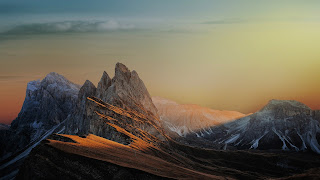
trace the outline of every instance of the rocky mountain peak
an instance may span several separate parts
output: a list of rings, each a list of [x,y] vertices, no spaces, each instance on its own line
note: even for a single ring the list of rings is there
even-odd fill
[[[270,100],[268,104],[262,108],[260,112],[277,112],[278,114],[280,113],[284,113],[288,115],[291,114],[291,116],[293,112],[308,112],[313,111],[309,107],[302,103],[294,100],[278,100],[272,99],[274,100]]]
[[[20,113],[19,114],[16,120],[13,121],[13,127],[17,128],[21,124],[26,124],[31,123],[34,121],[43,122],[43,124],[58,123],[64,120],[66,116],[71,110],[77,98],[80,86],[71,82],[63,76],[51,71],[43,80],[30,81],[27,86],[26,97]]]
[[[86,80],[82,87],[95,87],[95,86],[90,80]]]
[[[152,102],[151,97],[148,91],[143,82],[136,71],[131,71],[123,64],[117,62],[115,69],[115,75],[112,80],[112,83],[109,89],[108,88],[109,103],[113,104],[113,102],[109,100],[113,99],[117,102],[122,101],[122,104],[114,104],[119,106],[120,107],[127,107],[137,111],[141,111],[137,105],[138,104],[142,105],[146,110],[157,116],[157,110]]]
[[[42,80],[30,81],[27,86],[26,95],[22,108],[18,116],[11,124],[10,130],[15,133],[14,134],[10,141],[16,142],[6,148],[8,152],[14,152],[19,150],[40,137],[64,121],[74,107],[78,98],[78,94],[80,86],[71,82],[61,75],[51,72]]]
[[[98,84],[97,88],[97,92],[96,97],[100,98],[101,99],[105,100],[105,97],[107,97],[107,90],[111,85],[111,79],[108,74],[104,71],[102,76]]]
[[[152,101],[149,93],[143,82],[139,77],[136,71],[131,71],[124,65],[120,63],[117,63],[115,69],[115,75],[111,80],[109,76],[106,72],[104,72],[94,94],[94,87],[90,81],[86,82],[80,91],[77,105],[72,115],[68,117],[66,132],[72,134],[84,135],[90,133],[107,138],[116,139],[120,142],[124,142],[123,137],[110,126],[106,124],[106,119],[96,113],[104,114],[109,117],[116,119],[120,118],[119,120],[122,128],[126,128],[134,126],[138,127],[140,129],[144,129],[150,132],[154,135],[159,135],[158,131],[152,125],[158,126],[160,125],[157,118],[151,115],[159,116],[157,114],[157,110]],[[116,112],[125,111],[139,113],[146,117],[150,117],[150,121],[141,124],[132,122],[132,119],[123,117],[123,114],[118,114],[109,109],[105,108],[111,105],[115,108],[123,109]],[[82,91],[88,92],[82,96]],[[106,105],[101,107],[104,102]]]
[[[36,80],[34,81],[30,81],[27,85],[27,92],[30,91],[32,92],[40,88],[41,82],[40,80]],[[28,96],[28,93],[27,94]]]
[[[50,73],[46,75],[46,76],[41,82],[41,86],[44,88],[48,88],[48,85],[50,89],[52,88],[56,88],[58,86],[66,90],[67,89],[74,90],[78,91],[80,87],[79,85],[73,83],[63,76],[55,72],[50,72]]]
[[[85,99],[86,97],[94,95],[96,91],[96,87],[95,86],[91,81],[87,80],[86,80],[82,87],[80,88],[78,96],[81,99]]]
[[[231,122],[206,130],[210,133],[198,137],[208,140],[209,145],[212,141],[216,147],[220,145],[220,148],[227,149],[229,146],[241,149],[275,149],[299,151],[303,151],[310,150],[320,154],[320,146],[318,140],[320,131],[319,118],[317,111],[314,111],[304,104],[300,102],[292,100],[271,100],[267,105],[258,112]]]
[[[131,73],[129,69],[123,64],[118,62],[115,67],[115,77],[126,77],[128,80],[130,77]]]
[[[65,77],[55,72],[49,72],[51,73],[47,74],[43,80],[43,82],[60,82],[67,83],[68,81]]]

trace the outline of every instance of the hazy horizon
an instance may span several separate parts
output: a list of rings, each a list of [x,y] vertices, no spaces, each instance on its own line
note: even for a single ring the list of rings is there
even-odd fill
[[[81,85],[88,79],[96,85],[104,70],[113,77],[115,62],[122,62],[131,70],[136,70],[152,96],[158,96],[170,99],[183,104],[196,104],[218,110],[231,110],[247,113],[255,112],[272,99],[287,99],[300,101],[313,109],[320,109],[320,59],[320,53],[318,49],[320,45],[320,14],[318,10],[320,2],[314,1],[266,1],[262,2],[248,1],[194,1],[188,0],[183,3],[177,0],[153,1],[140,0],[136,1],[103,1],[99,0],[94,3],[83,0],[66,2],[59,0],[54,3],[47,0],[40,1],[2,0],[0,4],[0,109],[0,123],[8,124],[18,115],[24,100],[27,83],[32,80],[41,79],[50,72],[56,72],[63,75],[71,81]]]

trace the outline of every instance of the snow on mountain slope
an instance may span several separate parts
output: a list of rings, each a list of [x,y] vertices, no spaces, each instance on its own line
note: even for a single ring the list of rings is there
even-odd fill
[[[175,132],[180,136],[184,136],[195,131],[199,131],[201,135],[203,133],[208,133],[206,128],[228,122],[245,116],[244,114],[234,111],[225,111],[215,110],[208,108],[190,104],[183,104],[181,105],[171,100],[159,97],[152,97],[153,102],[158,110],[159,115],[163,125],[167,130],[167,131],[171,131]]]
[[[255,149],[268,150],[272,149],[302,151],[309,150],[320,154],[320,147],[319,143],[320,137],[320,111],[311,109],[305,105],[297,101],[289,100],[271,100],[266,106],[259,111],[253,114],[219,126],[212,127],[209,129],[210,133],[197,136],[190,133],[187,138],[191,144],[201,139],[203,146],[211,146],[226,149],[234,148],[239,149]]]

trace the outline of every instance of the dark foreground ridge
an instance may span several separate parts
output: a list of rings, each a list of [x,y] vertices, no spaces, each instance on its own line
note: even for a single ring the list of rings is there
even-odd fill
[[[172,179],[266,179],[270,178],[293,179],[296,177],[310,179],[315,179],[319,178],[320,157],[307,153],[288,153],[278,152],[272,153],[244,151],[223,151],[209,150],[191,147],[172,142],[171,144],[175,151],[173,155],[181,156],[181,163],[173,163],[170,159],[170,155],[159,158],[140,151],[132,150],[125,146],[108,140],[90,135],[86,138],[74,136],[66,136],[69,138],[60,138],[52,137],[61,141],[55,140],[43,141],[40,145],[35,148],[25,162],[19,172],[17,179],[54,179],[58,177],[62,177],[62,179]],[[98,144],[104,145],[97,148]],[[92,142],[99,142],[97,145]]]
[[[98,160],[75,154],[65,152],[55,148],[49,145],[44,142],[35,149],[34,149],[21,168],[19,173],[16,179],[57,179],[58,177],[61,179],[129,179],[139,179],[143,180],[156,179],[166,179],[168,178],[161,177],[139,170],[133,168],[129,168],[110,163],[106,161]]]

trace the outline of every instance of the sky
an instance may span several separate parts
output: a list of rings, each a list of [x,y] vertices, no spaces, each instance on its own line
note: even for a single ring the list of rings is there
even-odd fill
[[[88,79],[97,84],[104,70],[113,77],[115,62],[122,62],[132,70],[136,70],[152,96],[160,96],[185,104],[195,104],[219,110],[233,110],[245,113],[249,113],[257,111],[272,99],[292,99],[300,101],[315,109],[320,109],[320,50],[320,1],[258,1],[170,0],[97,0],[93,1],[85,0],[28,0],[0,0],[0,123],[10,124],[20,111],[24,100],[27,83],[32,80],[42,79],[50,72],[58,72],[77,84],[82,84]]]

